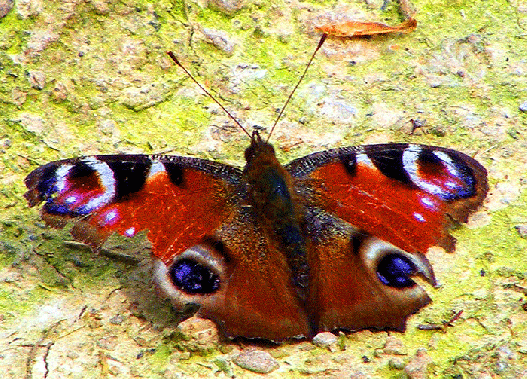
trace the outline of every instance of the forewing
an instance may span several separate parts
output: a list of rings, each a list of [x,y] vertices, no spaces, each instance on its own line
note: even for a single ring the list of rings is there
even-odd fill
[[[319,207],[359,229],[410,253],[417,252],[424,253],[432,246],[440,246],[452,252],[455,240],[447,233],[453,221],[466,222],[469,214],[481,204],[488,191],[486,171],[478,162],[463,153],[445,148],[404,144],[383,144],[352,148],[342,148],[309,155],[292,162],[286,167],[296,179],[298,190],[309,206]]]
[[[31,207],[44,202],[41,212],[44,220],[53,227],[62,227],[70,220],[74,222],[72,233],[75,238],[97,248],[114,232],[130,237],[147,228],[154,255],[165,261],[170,260],[173,255],[198,242],[203,236],[212,234],[232,213],[234,191],[242,172],[236,168],[201,159],[172,156],[117,155],[112,156],[95,156],[57,161],[40,167],[29,174],[25,181],[28,191],[25,195]]]

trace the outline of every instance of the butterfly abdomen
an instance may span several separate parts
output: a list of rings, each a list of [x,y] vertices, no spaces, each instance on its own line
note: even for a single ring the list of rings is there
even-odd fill
[[[297,290],[298,297],[303,303],[307,298],[307,294],[309,283],[309,268],[307,260],[307,250],[301,227],[301,212],[298,208],[298,204],[293,195],[291,176],[278,161],[271,145],[261,140],[258,135],[254,135],[250,146],[246,152],[247,164],[244,170],[244,180],[247,186],[247,193],[256,219],[263,221],[261,226],[271,238],[272,242],[279,246],[279,250],[283,252],[292,274],[292,282]]]

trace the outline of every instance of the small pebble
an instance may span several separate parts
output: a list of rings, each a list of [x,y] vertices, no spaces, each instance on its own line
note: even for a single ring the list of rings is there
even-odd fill
[[[523,238],[527,238],[527,224],[522,224],[520,225],[516,225],[515,228],[520,236]]]
[[[508,346],[504,345],[497,348],[496,351],[499,360],[514,360],[518,359],[518,357],[516,353]]]
[[[319,112],[324,116],[332,120],[345,123],[348,123],[353,121],[357,114],[357,108],[355,105],[343,100],[337,99],[330,97],[325,97],[322,102],[323,104],[320,108]]]
[[[45,74],[41,71],[30,71],[28,75],[28,80],[31,86],[35,89],[42,90],[44,87],[46,83],[46,78]]]
[[[318,333],[312,340],[313,344],[319,347],[329,348],[333,347],[336,343],[337,341],[337,337],[333,334],[329,332],[321,332],[323,333]]]
[[[18,0],[16,6],[17,13],[20,18],[25,19],[38,16],[42,12],[43,4],[42,0]]]
[[[269,353],[259,350],[254,350],[246,350],[242,352],[234,358],[234,363],[240,367],[253,372],[262,373],[268,373],[273,371],[279,367],[278,363]]]
[[[0,18],[4,18],[11,10],[12,9],[14,4],[14,0],[0,0]]]
[[[527,101],[525,101],[519,105],[519,110],[522,112],[527,112]]]
[[[350,374],[349,379],[370,379],[370,377],[359,371]]]
[[[405,365],[403,361],[401,359],[397,358],[393,358],[389,360],[388,365],[389,367],[397,370],[401,370],[404,369]]]
[[[97,345],[101,348],[108,350],[114,350],[118,344],[118,340],[117,336],[108,336],[102,338],[97,341]]]
[[[527,339],[523,339],[523,340],[518,342],[517,345],[517,351],[522,354],[527,354]]]
[[[189,338],[187,342],[191,346],[205,348],[211,347],[218,343],[220,336],[216,324],[212,321],[207,319],[203,319],[199,317],[190,317],[179,324],[180,331]]]
[[[119,99],[120,103],[128,108],[138,111],[148,108],[163,102],[170,97],[171,91],[171,87],[169,84],[158,82],[152,82],[140,87],[131,86],[126,88],[122,91],[122,95]]]
[[[430,357],[427,353],[426,349],[418,349],[415,355],[411,360],[405,367],[404,370],[410,379],[425,379],[428,377],[427,372],[428,365],[432,363],[432,359]]]
[[[116,325],[120,325],[124,320],[124,317],[121,315],[116,315],[111,318],[110,318],[109,322]]]
[[[60,102],[64,101],[67,99],[68,95],[69,92],[67,87],[64,83],[60,82],[56,82],[52,90],[52,96],[55,101]]]
[[[209,3],[219,10],[227,14],[232,14],[236,12],[242,8],[245,4],[245,0],[210,0]]]
[[[37,134],[37,135],[43,133],[45,128],[44,119],[38,115],[33,114],[29,113],[24,113],[19,116],[19,122],[22,127],[29,132]]]
[[[101,120],[98,122],[98,126],[99,132],[100,130],[102,134],[111,136],[112,135],[117,131],[117,125],[115,121],[111,119],[103,119],[105,120]]]
[[[407,351],[406,348],[401,340],[397,338],[389,336],[386,340],[385,346],[383,350],[384,354],[399,355],[407,355]]]
[[[208,28],[203,28],[202,32],[207,39],[216,47],[224,52],[228,54],[232,54],[236,44],[233,40],[225,31],[212,29]]]

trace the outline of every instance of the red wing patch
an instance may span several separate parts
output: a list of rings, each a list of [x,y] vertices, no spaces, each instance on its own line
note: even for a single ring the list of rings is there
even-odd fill
[[[110,205],[94,213],[87,222],[95,227],[101,234],[106,235],[116,232],[125,236],[131,237],[141,230],[148,229],[148,238],[152,245],[154,255],[166,262],[170,261],[173,255],[181,252],[199,242],[204,236],[209,235],[225,221],[229,213],[224,196],[226,190],[218,179],[214,179],[204,173],[185,169],[185,176],[189,188],[181,188],[171,183],[166,172],[159,172],[147,180],[143,189],[127,199]]]
[[[357,164],[353,181],[349,181],[349,175],[343,165],[339,163],[332,163],[313,172],[312,177],[323,184],[319,187],[320,195],[324,200],[324,209],[362,230],[379,237],[408,252],[426,252],[430,246],[439,245],[448,249],[453,247],[452,242],[444,232],[446,221],[444,217],[445,211],[444,205],[439,199],[403,184],[382,174],[377,170],[361,163]],[[429,206],[422,201],[428,202]]]

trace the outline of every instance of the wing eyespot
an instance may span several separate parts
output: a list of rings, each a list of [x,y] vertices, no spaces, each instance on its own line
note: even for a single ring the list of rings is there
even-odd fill
[[[220,286],[220,277],[213,269],[190,258],[177,260],[170,268],[169,273],[170,278],[175,287],[188,294],[210,294],[216,292]]]
[[[378,279],[386,286],[397,288],[406,288],[413,287],[416,283],[410,278],[417,274],[417,269],[414,263],[404,256],[394,252],[386,255],[381,259],[377,265],[376,272]]]
[[[191,247],[175,257],[171,264],[167,268],[168,278],[175,289],[187,295],[208,295],[213,294],[219,290],[221,285],[221,279],[223,275],[224,260],[221,255],[221,251],[216,250],[214,245],[203,244]]]
[[[224,289],[226,267],[226,263],[221,253],[212,246],[205,244],[199,244],[191,247],[175,257],[171,262],[167,263],[160,260],[156,260],[154,270],[154,280],[158,288],[165,297],[169,298],[175,309],[179,310],[184,309],[191,304],[195,304],[198,308],[220,296]]]
[[[412,254],[401,250],[386,242],[373,237],[366,237],[360,244],[360,253],[365,264],[373,278],[376,278],[381,285],[392,288],[396,290],[408,289],[416,286],[417,284],[412,278],[419,276],[426,281],[434,286],[437,285],[433,271],[428,261],[424,255],[416,253]]]
[[[444,201],[451,201],[469,198],[476,195],[476,180],[471,168],[460,158],[453,152],[432,149],[419,146],[411,146],[403,152],[402,157],[403,166],[412,183],[419,188],[439,198]]]

